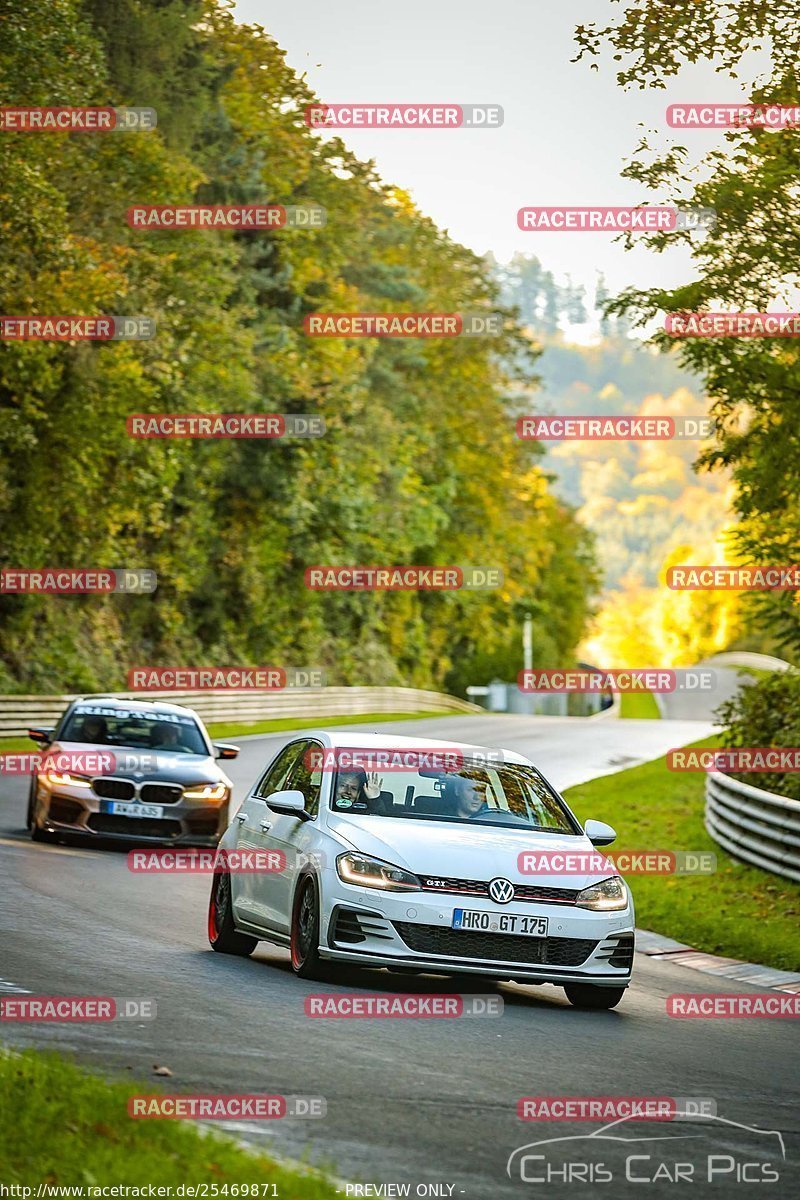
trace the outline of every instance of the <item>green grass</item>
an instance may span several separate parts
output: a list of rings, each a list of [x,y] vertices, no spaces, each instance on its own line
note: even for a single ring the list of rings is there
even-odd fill
[[[9,752],[34,752],[37,748],[37,744],[27,737],[17,737],[13,738],[0,738],[0,753]]]
[[[240,723],[227,723],[209,724],[208,729],[211,737],[217,739],[247,735],[333,726],[340,726],[358,724],[373,724],[394,721],[415,720],[446,716],[468,716],[473,714],[467,713],[455,713],[445,710],[432,710],[418,713],[380,713],[334,716],[319,716],[315,718],[278,718],[262,721],[247,725]]]
[[[660,719],[661,717],[655,698],[651,692],[626,692],[621,694],[621,705],[620,716],[624,718],[645,719]]]
[[[702,950],[788,970],[800,970],[800,885],[733,859],[710,838],[703,825],[705,774],[668,771],[664,758],[568,789],[564,795],[581,820],[593,818],[609,822],[619,833],[613,850],[712,850],[717,856],[717,872],[709,876],[631,876],[629,880],[635,901],[637,925],[666,935]],[[720,738],[708,738],[697,746],[720,745]]]
[[[175,1185],[183,1183],[272,1184],[281,1200],[334,1200],[336,1187],[315,1172],[300,1173],[265,1156],[250,1154],[225,1137],[201,1134],[192,1124],[179,1120],[133,1120],[127,1114],[128,1096],[157,1092],[152,1083],[110,1082],[81,1070],[59,1056],[31,1051],[4,1055],[0,1049],[0,1180],[6,1185],[14,1183],[36,1186],[40,1182],[68,1185]],[[272,1187],[260,1191],[260,1195],[272,1194]]]

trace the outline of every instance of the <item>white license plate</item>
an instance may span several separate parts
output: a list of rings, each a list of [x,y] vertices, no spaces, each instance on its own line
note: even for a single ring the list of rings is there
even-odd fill
[[[107,811],[114,815],[120,815],[132,817],[159,818],[163,817],[164,810],[162,806],[151,805],[138,803],[116,802],[109,802]]]
[[[548,932],[548,918],[510,913],[495,913],[472,910],[466,910],[458,908],[453,911],[452,929],[484,932],[513,934],[532,937],[546,937]]]

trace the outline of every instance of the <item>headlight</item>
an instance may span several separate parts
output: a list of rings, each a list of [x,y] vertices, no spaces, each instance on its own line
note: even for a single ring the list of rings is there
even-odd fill
[[[195,800],[208,800],[212,801],[221,800],[226,795],[228,790],[226,785],[222,783],[198,785],[183,789],[183,796],[188,799]]]
[[[343,882],[390,891],[400,891],[421,890],[420,880],[413,874],[402,868],[373,857],[356,853],[347,853],[338,857],[336,861],[338,875]]]
[[[74,774],[66,772],[47,771],[44,777],[49,784],[60,786],[67,786],[83,788],[91,788],[91,779],[87,776]]]
[[[585,888],[579,893],[575,902],[577,906],[596,911],[611,911],[623,909],[628,905],[628,890],[622,879],[617,875]]]

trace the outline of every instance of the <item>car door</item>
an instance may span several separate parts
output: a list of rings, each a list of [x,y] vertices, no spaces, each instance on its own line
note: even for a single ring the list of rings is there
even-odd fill
[[[285,788],[287,779],[304,742],[292,741],[278,753],[244,801],[235,818],[237,825],[237,849],[244,852],[262,849],[264,845],[264,825],[269,825],[276,814],[267,808],[265,797]],[[269,897],[271,877],[268,873],[233,872],[231,876],[232,897],[235,914],[242,919],[264,927],[266,914],[274,906]],[[274,928],[268,922],[266,928]]]
[[[287,774],[278,790],[299,790],[305,798],[305,810],[310,820],[304,820],[296,815],[280,814],[267,808],[267,817],[259,823],[257,839],[259,849],[270,852],[280,852],[286,859],[286,868],[281,872],[254,876],[255,886],[259,891],[260,918],[265,927],[287,935],[290,931],[292,902],[298,872],[317,847],[318,821],[322,776],[322,745],[311,738],[300,743]]]

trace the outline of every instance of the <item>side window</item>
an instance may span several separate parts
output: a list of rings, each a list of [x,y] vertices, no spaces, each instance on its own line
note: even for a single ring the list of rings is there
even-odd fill
[[[298,754],[306,743],[293,742],[284,748],[279,754],[277,758],[261,779],[254,793],[256,797],[265,798],[281,790],[285,790],[287,786],[286,780]]]
[[[316,817],[319,807],[322,777],[322,757],[320,752],[319,758],[314,752],[318,751],[322,752],[322,745],[313,741],[308,741],[302,744],[302,751],[295,761],[291,771],[287,787],[301,791],[305,798],[305,810],[312,818]]]

